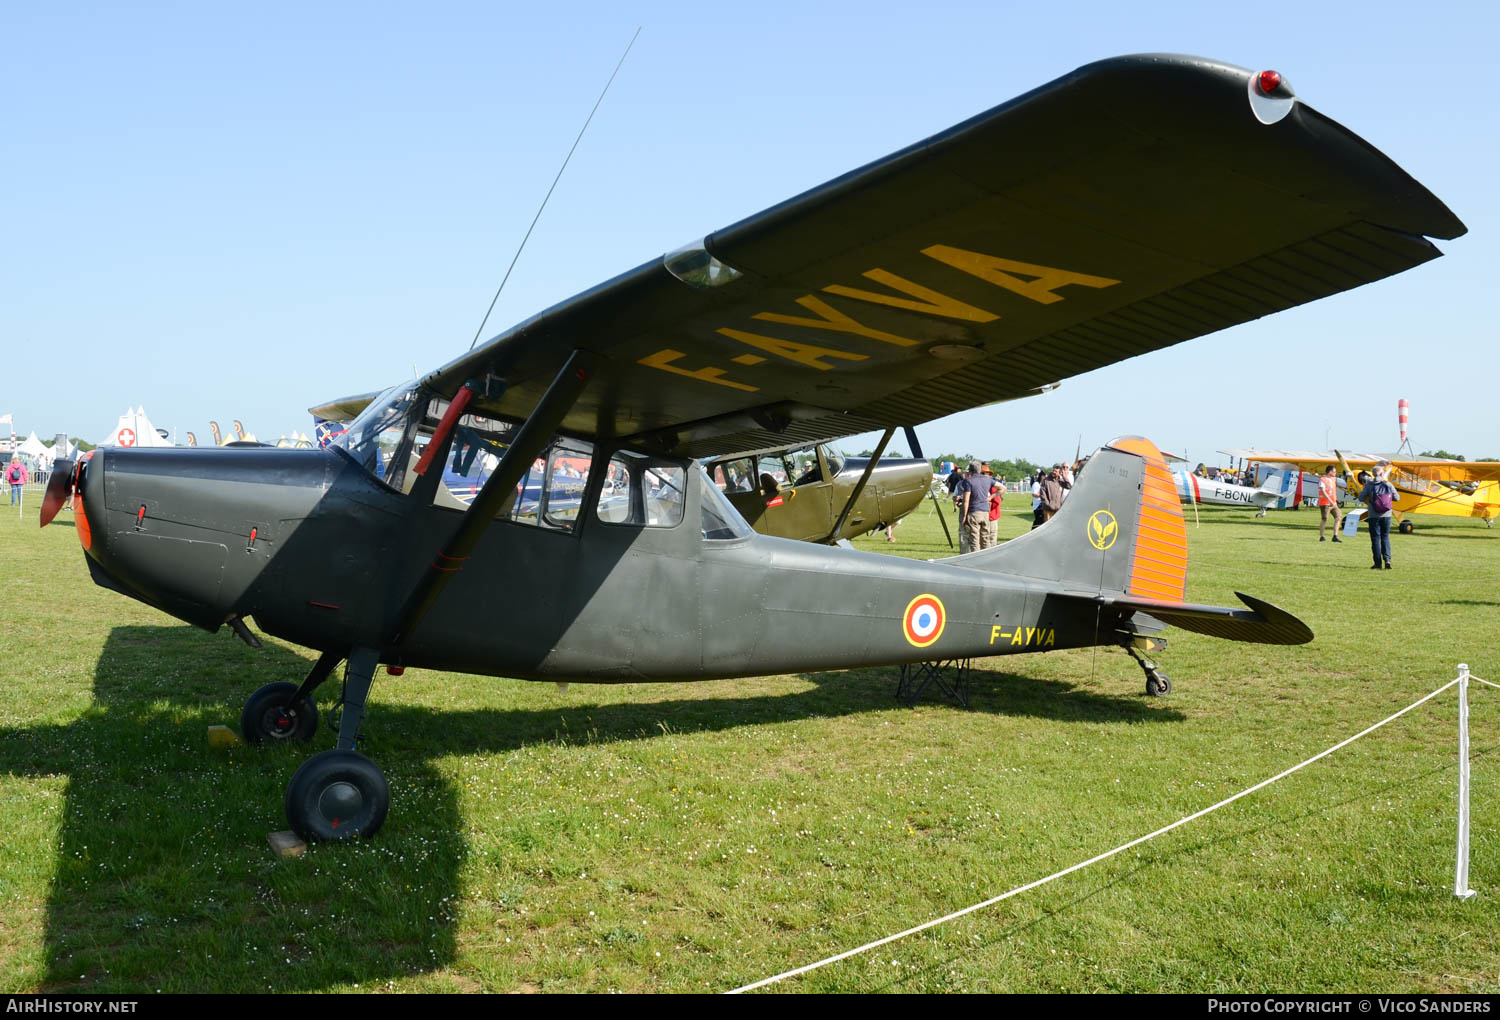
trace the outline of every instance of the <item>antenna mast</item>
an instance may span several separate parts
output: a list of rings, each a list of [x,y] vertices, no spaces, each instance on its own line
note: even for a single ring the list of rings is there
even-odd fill
[[[504,287],[548,201],[593,117],[633,45],[641,30],[639,26],[621,57],[570,149],[519,246],[482,320],[469,349],[473,350]]]

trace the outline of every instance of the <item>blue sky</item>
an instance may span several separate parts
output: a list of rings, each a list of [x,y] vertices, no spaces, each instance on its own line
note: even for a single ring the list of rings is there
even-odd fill
[[[307,406],[432,369],[464,350],[566,150],[637,24],[645,28],[555,194],[490,320],[485,336],[609,277],[1096,59],[1129,52],[1187,52],[1286,73],[1301,98],[1373,142],[1444,200],[1471,228],[1441,259],[1393,279],[1070,380],[1054,394],[941,419],[920,430],[925,449],[1050,460],[1129,432],[1203,460],[1221,446],[1395,448],[1397,398],[1411,399],[1413,442],[1475,456],[1500,454],[1489,391],[1498,373],[1489,301],[1496,261],[1496,6],[1471,4],[883,3],[513,5],[509,3],[0,6],[0,225],[0,413],[13,412],[18,430],[101,439],[128,405],[144,404],[157,426],[207,435],[207,421],[238,418],[263,439],[310,427]]]

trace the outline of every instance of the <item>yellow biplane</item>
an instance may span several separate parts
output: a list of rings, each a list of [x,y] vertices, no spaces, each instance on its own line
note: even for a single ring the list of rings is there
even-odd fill
[[[1391,483],[1397,492],[1394,508],[1400,533],[1411,533],[1415,526],[1406,516],[1416,514],[1482,518],[1489,528],[1500,514],[1500,461],[1471,462],[1427,457],[1397,458],[1366,454],[1345,455],[1336,450],[1331,452],[1245,450],[1233,452],[1248,462],[1292,467],[1320,476],[1330,464],[1336,464],[1349,496],[1356,496],[1364,486],[1359,474],[1369,475],[1378,464],[1387,466]]]

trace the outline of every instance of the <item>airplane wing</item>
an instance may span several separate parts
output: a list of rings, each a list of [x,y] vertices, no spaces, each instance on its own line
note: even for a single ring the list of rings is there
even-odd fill
[[[521,418],[529,413],[574,349],[597,358],[590,383],[559,426],[564,432],[693,457],[833,438],[895,424],[912,425],[972,407],[1018,397],[1065,378],[1404,271],[1441,254],[1426,235],[1453,239],[1467,229],[1440,201],[1368,143],[1294,98],[1284,84],[1264,96],[1249,70],[1198,58],[1151,54],[1095,63],[916,144],[634,269],[524,321],[424,378],[445,398],[474,381],[473,413]]]
[[[1263,450],[1251,449],[1247,450],[1220,450],[1226,455],[1254,463],[1263,463],[1297,469],[1314,474],[1321,474],[1330,465],[1338,466],[1341,459],[1350,467],[1356,469],[1371,467],[1378,463],[1388,462],[1385,458],[1370,454],[1341,454],[1337,451],[1322,452],[1310,451]]]
[[[1389,461],[1397,471],[1428,481],[1462,483],[1500,480],[1500,462],[1475,461],[1471,462],[1429,459],[1416,459],[1408,460],[1398,459]]]
[[[1352,469],[1366,469],[1381,463],[1390,465],[1399,472],[1428,481],[1461,483],[1500,480],[1500,462],[1488,461],[1471,462],[1432,458],[1404,459],[1365,453],[1343,455],[1343,461]],[[1246,450],[1220,450],[1226,455],[1253,462],[1293,466],[1318,475],[1330,464],[1338,465],[1340,457],[1338,452],[1291,451],[1250,449]]]

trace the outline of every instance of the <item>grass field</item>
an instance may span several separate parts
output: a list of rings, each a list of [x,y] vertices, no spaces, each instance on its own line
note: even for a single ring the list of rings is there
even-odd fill
[[[569,688],[416,671],[377,681],[362,747],[389,775],[395,805],[376,839],[277,860],[265,837],[283,826],[282,790],[307,748],[211,750],[205,727],[237,723],[244,696],[270,679],[300,679],[312,656],[270,640],[255,653],[225,632],[210,636],[90,583],[69,519],[39,531],[34,502],[22,519],[0,512],[5,601],[0,648],[0,987],[7,991],[721,991],[805,964],[1035,880],[1193,812],[1327,748],[1452,679],[1458,661],[1499,682],[1500,534],[1477,522],[1419,518],[1417,534],[1393,537],[1395,570],[1370,572],[1367,540],[1318,544],[1315,513],[1205,509],[1190,533],[1189,600],[1232,606],[1240,589],[1300,614],[1318,634],[1309,646],[1272,649],[1171,632],[1172,697],[1147,699],[1140,669],[1117,649],[1008,657],[978,671],[971,709],[936,700],[900,708],[892,668],[703,683]],[[1473,687],[1473,901],[1453,898],[1457,700],[1453,690],[1310,768],[1182,829],[998,906],[775,987],[784,991],[1500,991],[1500,690]],[[925,507],[899,527],[897,544],[861,538],[860,548],[924,557],[947,553],[936,520]],[[1000,537],[1024,530],[1026,499],[1010,498]],[[333,746],[325,725],[312,749]]]

